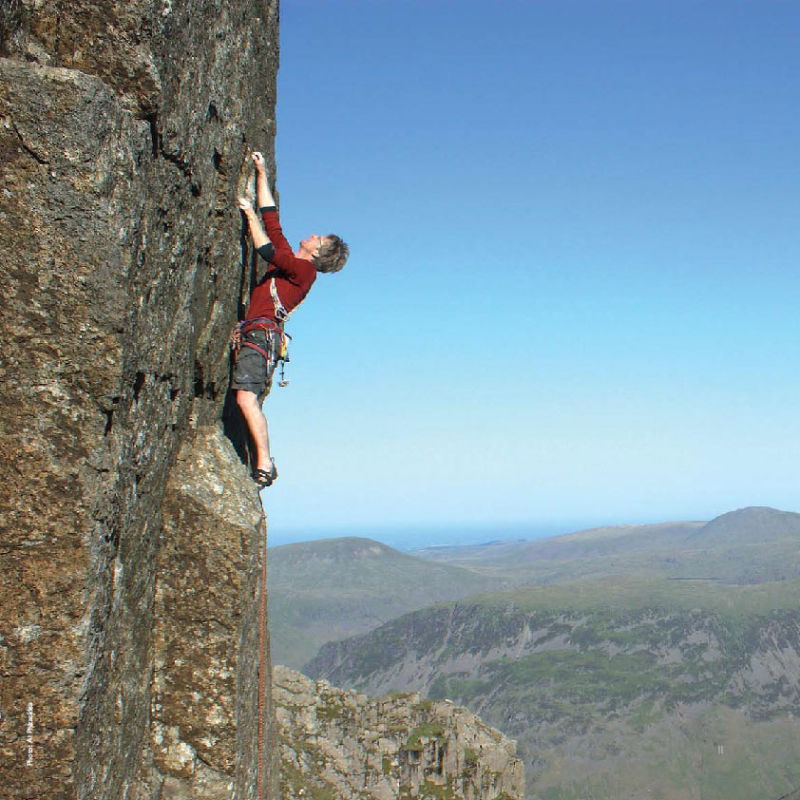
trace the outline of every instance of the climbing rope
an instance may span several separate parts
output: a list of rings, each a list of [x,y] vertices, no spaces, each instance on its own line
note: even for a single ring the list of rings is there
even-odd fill
[[[267,567],[267,518],[262,504],[261,539],[260,545],[261,555],[261,569],[259,599],[259,653],[258,676],[258,743],[257,800],[266,800],[265,726],[267,689],[267,603],[266,599]]]

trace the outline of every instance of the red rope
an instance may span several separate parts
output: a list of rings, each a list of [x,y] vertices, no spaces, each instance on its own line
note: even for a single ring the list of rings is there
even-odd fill
[[[265,755],[265,731],[267,676],[267,659],[266,655],[267,641],[267,605],[266,601],[267,565],[267,519],[262,505],[262,523],[261,570],[259,600],[259,655],[258,678],[258,757],[257,788],[257,800],[266,800],[265,789],[266,782]]]

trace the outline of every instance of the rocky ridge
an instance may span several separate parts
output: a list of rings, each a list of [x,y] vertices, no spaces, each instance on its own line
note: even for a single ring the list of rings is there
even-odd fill
[[[413,798],[436,800],[512,800],[523,797],[523,771],[514,743],[483,723],[471,713],[451,703],[423,700],[415,693],[370,698],[355,692],[338,689],[323,681],[315,682],[289,668],[276,666],[273,678],[273,694],[280,747],[280,795],[287,800],[309,800],[335,797],[386,800]]]

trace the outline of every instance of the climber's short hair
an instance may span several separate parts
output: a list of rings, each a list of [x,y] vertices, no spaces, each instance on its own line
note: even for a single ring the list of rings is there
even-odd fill
[[[325,237],[326,242],[318,248],[318,255],[314,256],[312,260],[313,265],[319,272],[328,273],[337,272],[342,269],[349,255],[349,247],[339,236],[332,234]]]

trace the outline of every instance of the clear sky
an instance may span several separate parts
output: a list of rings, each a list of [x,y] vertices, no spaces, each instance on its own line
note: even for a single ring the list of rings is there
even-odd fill
[[[535,532],[610,523],[703,519],[750,504],[800,511],[800,382],[798,109],[800,105],[800,1],[769,0],[283,0],[277,150],[282,222],[291,242],[311,233],[339,232],[351,245],[352,257],[341,274],[321,277],[291,321],[290,387],[274,389],[266,404],[281,479],[264,494],[273,542],[351,533],[380,537],[381,529],[514,527]]]

